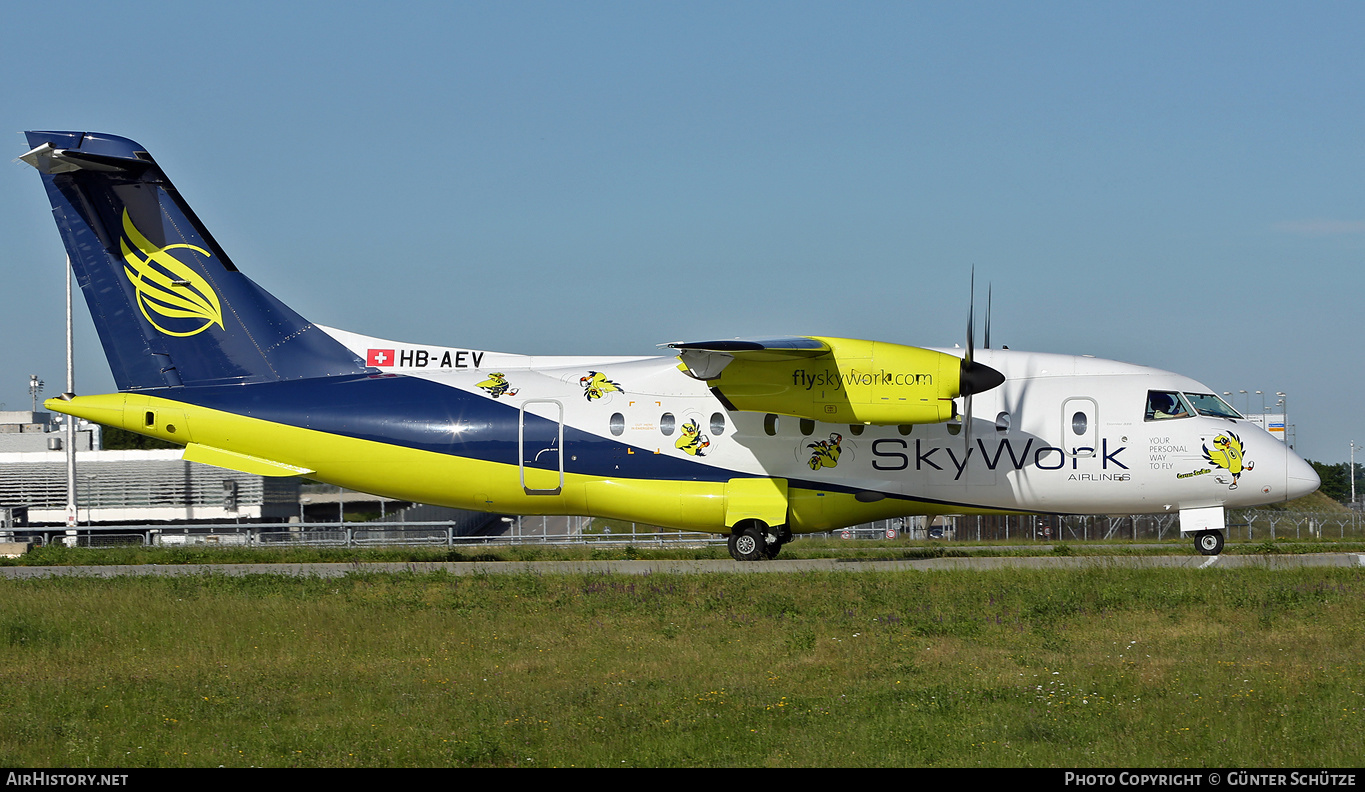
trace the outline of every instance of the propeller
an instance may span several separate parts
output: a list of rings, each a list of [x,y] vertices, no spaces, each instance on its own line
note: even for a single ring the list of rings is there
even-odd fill
[[[988,284],[988,302],[984,327],[984,349],[991,349],[990,332],[990,324],[992,309],[992,300],[993,284]]]
[[[970,452],[972,417],[972,395],[997,387],[1006,379],[1000,372],[974,360],[974,266],[972,267],[970,285],[969,314],[966,342],[966,353],[961,365],[960,373],[959,390],[964,399],[964,462]],[[990,349],[989,331],[990,325],[991,290],[988,286],[988,305],[985,323],[985,348]]]

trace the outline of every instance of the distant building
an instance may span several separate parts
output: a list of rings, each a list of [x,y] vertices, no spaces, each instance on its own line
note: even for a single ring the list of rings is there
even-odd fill
[[[65,437],[63,420],[67,416],[59,416],[55,422],[51,413],[23,411],[0,411],[0,453],[7,452],[62,450]],[[77,451],[87,451],[102,448],[102,429],[100,425],[81,420],[77,424],[75,443]]]
[[[79,524],[209,521],[287,520],[299,515],[299,479],[264,477],[183,461],[181,450],[102,450],[100,426],[81,421],[76,426],[76,498]],[[64,425],[45,412],[0,412],[0,508],[26,509],[29,525],[62,525],[66,522],[67,487]]]
[[[1286,418],[1285,414],[1265,413],[1249,413],[1244,417],[1249,421],[1259,426],[1274,437],[1282,441],[1286,441]]]

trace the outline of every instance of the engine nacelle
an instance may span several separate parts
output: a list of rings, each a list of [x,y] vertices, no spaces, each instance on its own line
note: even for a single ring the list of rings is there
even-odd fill
[[[938,423],[954,418],[953,399],[960,394],[962,359],[952,355],[916,347],[867,340],[810,337],[811,348],[685,348],[681,359],[690,374],[706,380],[713,390],[737,410],[781,414],[827,422],[884,425]]]

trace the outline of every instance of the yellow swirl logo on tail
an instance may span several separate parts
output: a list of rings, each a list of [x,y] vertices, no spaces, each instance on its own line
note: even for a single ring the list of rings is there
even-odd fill
[[[144,237],[133,224],[126,208],[123,213],[122,224],[125,237],[119,241],[125,264],[125,273],[136,290],[139,308],[149,323],[163,334],[181,337],[197,335],[214,324],[224,329],[221,306],[217,295],[204,278],[167,251],[185,247],[209,258],[211,254],[199,247],[187,244],[174,244],[158,247]],[[171,330],[153,318],[153,312],[164,320],[189,320],[190,330]]]

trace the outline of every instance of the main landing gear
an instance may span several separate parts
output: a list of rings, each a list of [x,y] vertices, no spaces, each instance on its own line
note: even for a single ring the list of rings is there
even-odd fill
[[[730,555],[737,561],[756,561],[776,558],[783,544],[789,542],[793,536],[785,526],[773,528],[758,520],[747,520],[736,524],[732,530],[727,542]]]
[[[1215,556],[1220,554],[1224,546],[1224,537],[1221,531],[1215,530],[1208,530],[1197,533],[1195,537],[1195,544],[1200,553],[1207,556]]]

